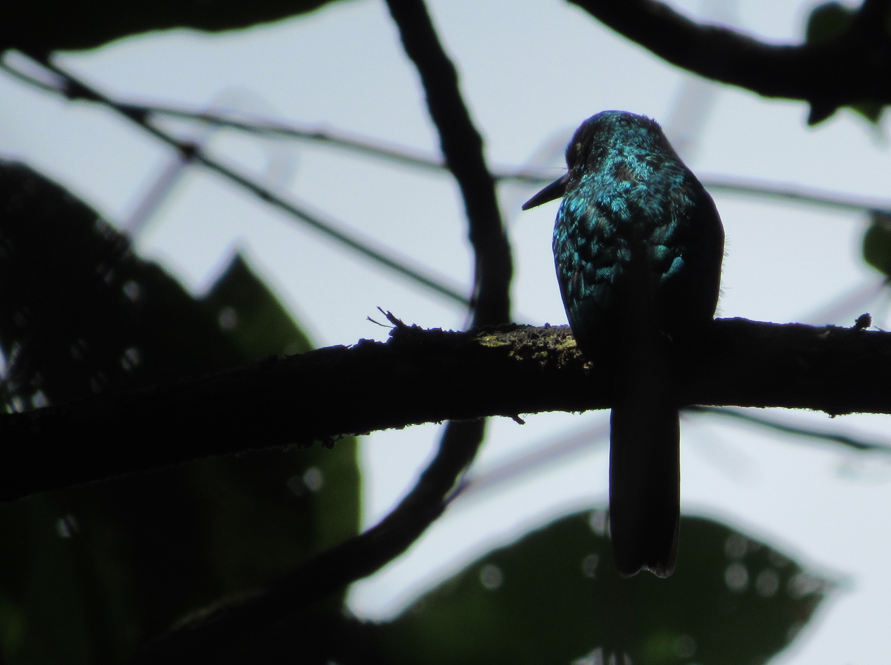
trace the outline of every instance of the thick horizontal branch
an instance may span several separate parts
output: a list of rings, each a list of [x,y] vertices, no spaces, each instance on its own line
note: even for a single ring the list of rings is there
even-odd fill
[[[612,29],[644,47],[668,62],[713,80],[742,87],[764,96],[810,101],[820,119],[839,106],[867,99],[891,104],[891,40],[884,29],[889,4],[883,0],[865,2],[851,28],[836,40],[823,44],[781,45],[768,44],[721,26],[697,24],[662,3],[651,0],[570,0]]]
[[[480,332],[450,332],[397,325],[387,343],[361,341],[353,347],[332,347],[219,373],[104,394],[74,403],[0,417],[0,500],[205,457],[279,445],[332,441],[341,436],[424,423],[545,412],[609,408],[608,382],[598,375],[596,363],[586,364],[566,327],[503,327]],[[810,408],[837,414],[853,412],[891,413],[891,333],[723,319],[692,349],[678,351],[676,376],[678,405]]]

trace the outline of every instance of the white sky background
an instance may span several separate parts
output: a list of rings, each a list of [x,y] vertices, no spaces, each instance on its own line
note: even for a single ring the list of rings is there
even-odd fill
[[[683,508],[686,513],[712,516],[768,542],[845,584],[803,635],[776,663],[883,663],[891,646],[886,617],[891,595],[887,549],[891,543],[891,467],[888,459],[792,438],[712,417],[690,416],[683,424]],[[280,24],[212,37],[182,32],[149,35],[59,60],[107,92],[123,97],[203,107],[219,98],[303,126],[316,124],[434,153],[438,146],[413,66],[406,60],[383,1],[359,0]],[[433,0],[430,4],[440,35],[461,73],[461,85],[493,165],[525,164],[553,140],[561,147],[582,120],[603,109],[625,109],[669,123],[689,77],[606,29],[575,7],[552,0]],[[350,344],[361,338],[385,339],[387,331],[365,320],[381,305],[407,322],[429,327],[461,328],[467,316],[461,308],[386,274],[212,175],[196,169],[183,179],[138,240],[142,255],[161,262],[195,292],[208,288],[236,247],[243,250],[319,345]],[[224,130],[214,136],[210,148],[229,162],[261,175],[272,157],[294,170],[276,186],[470,289],[471,262],[461,201],[451,179],[303,143],[265,144]],[[813,313],[879,278],[858,259],[865,216],[714,193],[728,235],[720,315],[779,322],[798,321],[851,325],[859,313],[887,311],[871,301],[832,322]],[[888,198],[889,147],[868,124],[846,112],[815,128],[806,128],[806,106],[704,84],[716,92],[686,160],[703,180],[711,174],[763,179],[875,198]],[[352,590],[351,606],[360,617],[390,617],[415,595],[493,545],[503,544],[565,512],[607,501],[607,450],[602,442],[512,485],[460,500],[404,557]],[[173,153],[108,111],[55,98],[2,75],[0,81],[0,155],[20,159],[67,185],[115,221],[125,220],[172,158]],[[550,247],[556,202],[521,215],[518,207],[535,190],[511,185],[499,191],[517,263],[513,294],[516,319],[531,323],[565,324]],[[366,525],[378,520],[412,483],[440,433],[437,426],[376,434],[363,440]],[[480,470],[605,421],[605,413],[528,416],[526,426],[494,419],[479,462]],[[774,41],[798,41],[809,5],[771,0],[740,0],[733,26]],[[830,419],[823,414],[774,412],[771,417],[887,440],[888,417],[867,416]],[[702,8],[693,0],[677,4],[698,17]],[[563,167],[554,154],[554,177]]]

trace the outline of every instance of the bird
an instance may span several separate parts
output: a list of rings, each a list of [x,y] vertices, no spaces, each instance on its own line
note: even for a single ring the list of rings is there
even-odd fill
[[[526,210],[562,197],[554,228],[553,249],[558,282],[573,337],[597,380],[605,383],[611,397],[609,495],[610,538],[617,570],[625,578],[647,569],[659,577],[671,576],[676,564],[680,511],[679,406],[671,379],[680,347],[693,349],[711,327],[718,302],[724,247],[724,229],[712,197],[675,152],[656,120],[629,112],[610,110],[591,116],[576,131],[566,150],[567,173],[537,193],[522,206]]]

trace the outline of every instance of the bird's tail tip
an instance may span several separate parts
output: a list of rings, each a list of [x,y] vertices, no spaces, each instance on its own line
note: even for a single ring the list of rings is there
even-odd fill
[[[680,514],[679,425],[677,407],[654,400],[624,402],[614,405],[611,416],[610,477],[610,531],[616,567],[623,576],[632,576],[644,568],[661,577],[669,577],[675,568]]]

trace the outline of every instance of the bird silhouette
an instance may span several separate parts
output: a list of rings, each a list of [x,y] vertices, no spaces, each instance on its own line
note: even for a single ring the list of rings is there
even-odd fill
[[[630,576],[645,568],[662,577],[670,576],[675,567],[680,509],[679,408],[672,381],[679,346],[693,345],[710,327],[718,301],[724,241],[723,226],[712,198],[672,148],[658,124],[649,118],[621,111],[604,111],[586,120],[575,133],[566,150],[567,173],[523,204],[525,210],[562,197],[554,228],[553,247],[558,281],[573,336],[599,380],[607,382],[612,396],[610,448],[610,530],[615,561],[620,574]]]

